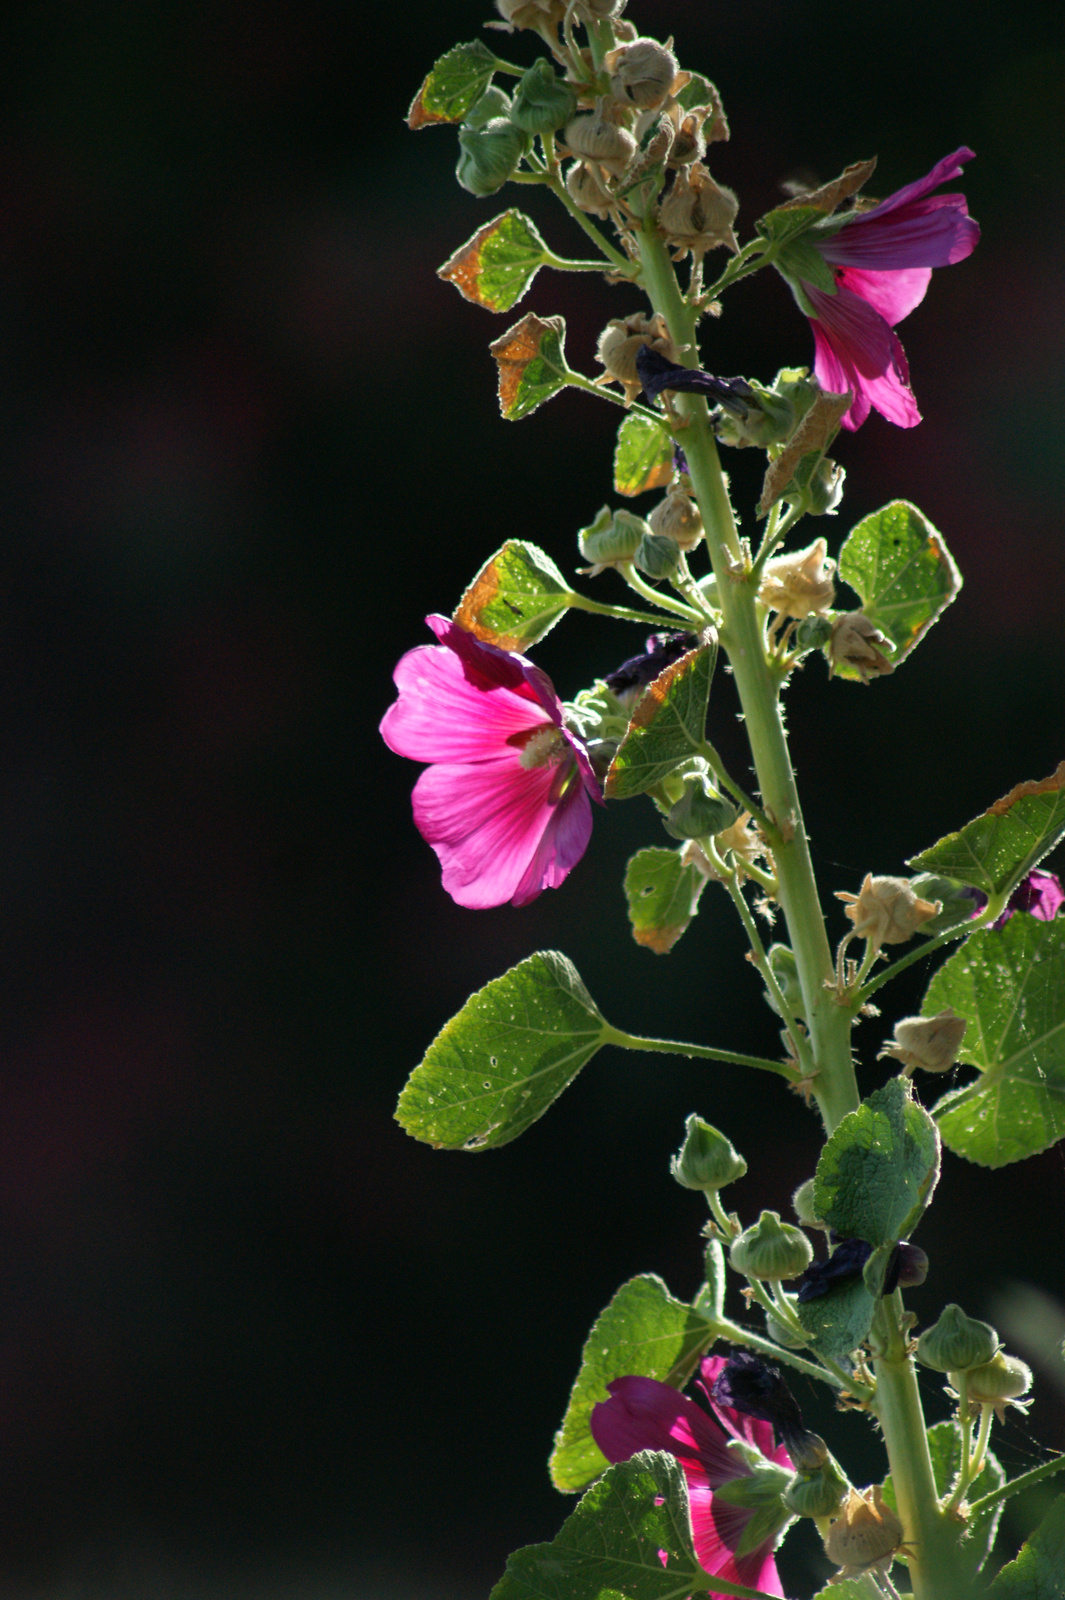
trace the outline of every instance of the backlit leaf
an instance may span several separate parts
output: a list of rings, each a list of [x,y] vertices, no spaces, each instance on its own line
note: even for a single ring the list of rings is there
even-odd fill
[[[656,421],[632,413],[621,422],[614,457],[614,485],[616,492],[629,497],[667,486],[673,477],[673,440]]]
[[[524,294],[547,257],[546,245],[532,221],[518,210],[510,209],[480,229],[436,272],[439,277],[452,283],[467,300],[496,312],[508,311]]]
[[[815,1214],[841,1238],[861,1238],[875,1247],[909,1238],[929,1200],[939,1175],[939,1143],[932,1117],[914,1100],[912,1086],[906,1079],[893,1078],[842,1120],[823,1149],[815,1175],[814,1204]]]
[[[682,850],[649,847],[638,852],[627,864],[624,887],[635,941],[659,954],[668,952],[683,934],[697,910],[699,898],[707,880],[697,867],[682,864]]]
[[[497,66],[497,59],[481,41],[475,40],[454,47],[437,60],[415,97],[408,114],[407,122],[411,130],[438,123],[460,123],[488,85]]]
[[[937,873],[977,888],[989,896],[1009,892],[1065,835],[1065,760],[1046,780],[1022,782],[982,814],[957,832],[946,836],[907,863],[920,871]]]
[[[1052,1503],[1050,1510],[1022,1548],[1016,1559],[1002,1568],[991,1586],[989,1593],[993,1600],[1062,1600],[1065,1587],[1065,1495],[1059,1495]]]
[[[509,541],[491,557],[464,594],[453,620],[483,641],[506,650],[521,652],[545,636],[560,618],[569,603],[570,590],[559,570],[546,554],[535,545],[521,541]]]
[[[530,414],[566,384],[569,371],[564,355],[565,324],[561,317],[540,318],[529,313],[488,348],[498,364],[499,396],[501,410],[506,420],[518,420]]]
[[[839,576],[860,596],[862,613],[895,645],[892,663],[896,666],[908,655],[959,592],[962,578],[940,534],[916,507],[904,501],[895,501],[862,520],[850,533],[839,555]],[[859,675],[854,668],[841,663],[835,675],[857,679]]]
[[[717,640],[710,629],[700,636],[705,642],[665,669],[648,687],[635,708],[628,730],[612,762],[606,778],[605,791],[608,798],[622,799],[645,792],[680,764],[698,753],[703,743],[709,694],[717,653]]]

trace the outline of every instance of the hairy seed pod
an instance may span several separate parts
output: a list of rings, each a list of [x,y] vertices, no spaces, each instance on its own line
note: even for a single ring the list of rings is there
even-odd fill
[[[676,569],[680,560],[680,550],[673,539],[649,532],[641,541],[634,557],[634,565],[642,572],[654,580],[668,578]]]
[[[567,173],[565,184],[570,197],[580,209],[603,220],[609,219],[615,203],[610,193],[597,175],[595,169],[578,160],[571,165]]]
[[[1017,1402],[1031,1388],[1033,1377],[1031,1369],[1019,1358],[1008,1356],[1000,1350],[985,1364],[970,1368],[964,1374],[966,1382],[970,1407],[988,1405],[994,1409],[1000,1420],[1004,1418],[1006,1404]],[[950,1371],[948,1377],[955,1389],[959,1388],[959,1374]]]
[[[710,249],[723,245],[734,253],[739,249],[732,227],[740,205],[733,191],[716,183],[701,162],[695,161],[691,166],[677,173],[669,193],[659,205],[659,224],[678,261],[690,252],[698,260]]]
[[[541,29],[545,26],[557,27],[565,15],[565,0],[495,0],[496,7],[509,31],[516,29]]]
[[[832,1522],[824,1539],[824,1547],[829,1560],[842,1569],[840,1576],[856,1576],[864,1572],[888,1570],[896,1551],[902,1542],[902,1526],[897,1516],[884,1501],[881,1487],[877,1485],[861,1492],[851,1489],[840,1516]]]
[[[693,497],[680,487],[673,487],[651,512],[648,519],[652,531],[673,538],[681,550],[687,553],[696,547],[705,533],[699,508]]]
[[[671,49],[649,38],[639,38],[610,52],[604,57],[604,65],[610,76],[611,91],[617,100],[643,110],[652,110],[664,104],[674,90],[674,85],[678,77],[678,61]]]
[[[627,404],[642,392],[642,382],[636,369],[636,356],[645,344],[673,363],[679,363],[679,352],[670,339],[667,326],[661,315],[657,313],[649,317],[639,314],[611,321],[600,335],[597,345],[597,358],[606,369],[606,375],[598,382],[616,381],[624,387]]]
[[[958,1052],[967,1024],[965,1019],[957,1016],[950,1006],[930,1019],[917,1017],[901,1019],[894,1027],[894,1043],[886,1046],[878,1053],[878,1057],[892,1057],[902,1062],[907,1076],[916,1068],[931,1072],[945,1072],[956,1064]]]
[[[467,113],[462,125],[469,129],[481,129],[491,120],[498,118],[508,118],[511,108],[511,102],[508,96],[495,85],[490,85],[481,95]]]
[[[607,113],[607,102],[600,98],[594,111],[573,118],[565,127],[563,137],[566,146],[572,154],[585,161],[595,163],[615,177],[620,175],[628,165],[637,148],[635,139],[631,133],[616,124]]]
[[[866,874],[858,896],[845,892],[836,892],[836,897],[846,904],[846,915],[855,925],[855,932],[878,950],[883,944],[894,944],[908,941],[922,924],[938,914],[942,908],[941,901],[931,902],[921,899],[907,880],[891,877]]]
[[[884,653],[884,648],[892,648],[891,642],[861,611],[841,614],[834,619],[826,650],[831,676],[839,666],[846,665],[854,669],[865,685],[873,677],[894,672],[894,664]]]
[[[835,562],[827,559],[827,541],[821,537],[803,550],[771,559],[766,563],[758,596],[760,602],[771,610],[793,618],[803,618],[815,612],[822,612],[832,605],[835,595],[833,577]]]

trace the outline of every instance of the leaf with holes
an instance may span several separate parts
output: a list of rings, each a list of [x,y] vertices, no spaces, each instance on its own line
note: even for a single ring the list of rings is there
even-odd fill
[[[648,848],[638,852],[627,864],[624,886],[635,942],[659,954],[666,953],[675,945],[696,913],[700,896],[707,880],[697,868],[682,862],[683,849]]]
[[[491,81],[494,72],[501,63],[479,39],[453,47],[437,60],[421,86],[409,110],[407,124],[412,129],[438,124],[461,122]]]
[[[914,1099],[910,1081],[896,1077],[867,1097],[857,1109],[844,1117],[824,1147],[816,1169],[813,1203],[816,1215],[841,1238],[859,1238],[876,1247],[909,1238],[928,1203],[939,1175],[939,1142],[934,1121]]]
[[[607,1384],[618,1377],[634,1375],[654,1378],[680,1389],[692,1374],[699,1358],[714,1339],[714,1326],[690,1307],[672,1297],[661,1279],[653,1275],[641,1275],[623,1285],[595,1322],[584,1347],[581,1365],[548,1466],[553,1483],[561,1492],[579,1490],[606,1469],[607,1463],[591,1435],[588,1422],[594,1405],[608,1398]]]
[[[396,1117],[408,1133],[439,1148],[478,1150],[505,1145],[538,1119],[607,1040],[609,1030],[572,964],[558,952],[537,952],[475,994],[438,1035],[401,1094]]]
[[[509,310],[525,293],[539,269],[548,258],[547,246],[532,221],[518,210],[510,209],[484,226],[437,271],[439,278],[452,283],[467,300],[498,313]]]
[[[614,459],[614,488],[619,494],[630,497],[667,486],[673,477],[673,439],[657,422],[636,414],[630,414],[623,420],[619,429]]]
[[[508,1560],[506,1573],[491,1593],[490,1600],[682,1600],[685,1596],[705,1592],[715,1581],[702,1571],[692,1548],[688,1496],[683,1471],[674,1456],[646,1450],[613,1467],[584,1496],[552,1542],[518,1549]]]
[[[940,534],[917,508],[906,501],[895,501],[860,521],[845,541],[839,557],[839,576],[859,595],[863,613],[894,645],[893,663],[895,667],[908,655],[959,592],[962,578]],[[858,678],[857,670],[844,664],[836,667],[836,676]]]
[[[962,1465],[962,1433],[957,1422],[943,1420],[927,1429],[927,1437],[937,1492],[944,1498],[949,1494]],[[1002,1508],[1000,1503],[968,1517],[958,1547],[966,1578],[971,1581],[983,1567],[993,1543]],[[1005,1473],[995,1456],[989,1451],[985,1454],[983,1471],[974,1482],[967,1498],[974,1501],[1000,1487],[1005,1482]],[[891,1475],[883,1483],[884,1501],[897,1513],[898,1507]]]
[[[464,594],[453,620],[483,641],[505,650],[521,652],[541,639],[554,627],[570,602],[572,592],[552,560],[534,544],[510,540],[490,558]]]
[[[540,318],[530,313],[488,347],[498,366],[499,403],[503,416],[508,420],[518,420],[530,414],[567,384],[570,374],[564,355],[565,324],[561,317]]]
[[[970,1084],[944,1094],[933,1110],[944,1143],[954,1152],[978,1164],[996,1168],[1038,1153],[1065,1136],[1065,918],[1045,923],[1026,913],[1017,913],[1001,928],[978,931],[948,960],[931,981],[921,1011],[930,1017],[950,1005],[968,1022],[959,1051],[959,1060],[979,1068],[980,1076]]]
[[[1021,783],[962,829],[945,837],[907,863],[920,871],[936,873],[977,888],[989,897],[1010,892],[1065,835],[1065,760],[1047,779]]]
[[[667,668],[649,685],[634,710],[628,729],[606,775],[605,792],[608,798],[622,799],[646,792],[682,763],[698,753],[703,744],[709,695],[717,653],[716,635],[708,628],[700,637],[703,642]]]

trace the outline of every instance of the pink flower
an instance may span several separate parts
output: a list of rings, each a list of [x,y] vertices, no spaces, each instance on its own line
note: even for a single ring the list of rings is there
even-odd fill
[[[924,178],[903,188],[867,212],[854,214],[836,233],[822,240],[811,234],[806,237],[835,272],[835,295],[799,278],[800,289],[814,314],[815,374],[822,387],[837,394],[852,390],[855,397],[841,424],[855,430],[875,407],[887,420],[906,428],[920,421],[905,354],[893,328],[923,300],[933,269],[966,259],[979,241],[979,226],[967,213],[965,197],[959,193],[931,194],[942,183],[957,176],[974,153],[965,146],[939,162]]]
[[[783,1593],[772,1552],[777,1537],[790,1518],[785,1511],[767,1537],[751,1549],[739,1553],[747,1525],[756,1513],[752,1505],[729,1504],[713,1491],[739,1479],[755,1476],[740,1450],[728,1448],[729,1436],[760,1452],[765,1459],[790,1474],[793,1467],[784,1445],[776,1446],[771,1424],[714,1402],[712,1384],[727,1364],[724,1358],[705,1358],[701,1365],[701,1383],[718,1421],[669,1385],[647,1377],[623,1377],[607,1385],[611,1398],[594,1406],[589,1423],[596,1443],[610,1462],[624,1461],[643,1449],[665,1451],[676,1457],[684,1472],[688,1489],[694,1547],[701,1566],[710,1574],[782,1597]]]
[[[443,886],[459,905],[478,909],[504,904],[526,905],[546,887],[557,887],[583,855],[592,829],[591,797],[601,798],[583,743],[563,725],[562,706],[547,675],[522,656],[486,644],[442,615],[425,619],[441,645],[416,648],[402,657],[394,675],[400,696],[381,721],[381,734],[392,751],[432,765],[419,777],[413,792],[414,821],[443,864]]]
[[[1065,892],[1059,879],[1056,875],[1033,869],[1012,892],[1005,910],[991,926],[999,929],[1018,911],[1026,912],[1039,920],[1054,920],[1065,901]]]

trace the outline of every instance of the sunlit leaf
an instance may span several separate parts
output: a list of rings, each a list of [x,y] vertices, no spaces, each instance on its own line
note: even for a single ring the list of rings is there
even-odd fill
[[[697,910],[699,899],[707,879],[696,867],[682,864],[682,851],[663,848],[647,848],[638,852],[627,864],[624,887],[635,941],[659,954],[667,953],[683,934]]]
[[[620,425],[614,459],[614,485],[616,492],[629,497],[667,486],[673,477],[673,442],[669,434],[654,420],[630,413]]]
[[[607,773],[605,792],[609,798],[620,799],[643,793],[700,750],[703,743],[709,694],[717,653],[717,639],[709,629],[701,637],[705,642],[665,669],[647,688],[635,709],[628,730]]]
[[[895,667],[908,655],[959,592],[962,578],[940,534],[916,507],[904,501],[895,501],[862,520],[850,533],[839,555],[839,576],[860,596],[862,613],[895,645],[892,661]],[[859,678],[855,669],[844,664],[837,665],[836,676]]]
[[[1009,892],[1065,835],[1065,760],[1045,780],[1023,782],[959,831],[946,836],[907,863],[920,871],[937,873],[977,888],[989,896]]]
[[[521,652],[549,633],[567,607],[571,591],[560,571],[546,554],[535,545],[521,541],[509,541],[490,558],[464,594],[453,620],[483,641],[506,650]]]
[[[525,293],[539,268],[547,258],[547,248],[533,222],[520,211],[511,208],[480,229],[436,272],[439,277],[452,283],[467,300],[498,313],[509,310]]]
[[[939,1175],[939,1143],[934,1122],[913,1097],[912,1086],[907,1079],[893,1078],[841,1121],[822,1151],[815,1175],[814,1204],[816,1215],[841,1238],[861,1238],[875,1247],[909,1238],[929,1200]]]
[[[409,110],[407,121],[411,130],[436,124],[461,122],[488,85],[497,66],[497,59],[482,42],[475,40],[454,47],[437,60],[418,92]]]
[[[1042,1521],[1021,1549],[1016,1559],[1001,1569],[991,1586],[989,1593],[993,1600],[1061,1600],[1065,1590],[1065,1495],[1059,1495]]]
[[[506,420],[518,420],[530,414],[566,384],[569,371],[564,355],[565,324],[561,317],[540,318],[530,313],[493,343],[489,348],[498,365],[499,397],[501,410]]]

